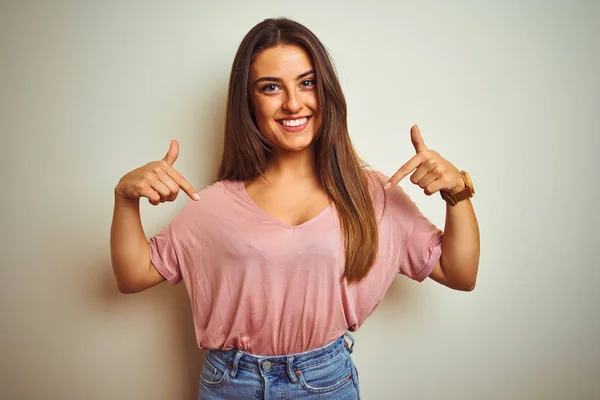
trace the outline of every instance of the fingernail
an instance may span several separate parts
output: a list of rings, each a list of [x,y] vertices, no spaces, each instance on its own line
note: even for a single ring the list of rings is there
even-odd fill
[[[385,185],[385,189],[389,189],[392,185],[392,184],[391,182],[387,182]]]
[[[197,201],[198,199],[199,201],[200,197],[198,193],[194,193],[193,196]]]

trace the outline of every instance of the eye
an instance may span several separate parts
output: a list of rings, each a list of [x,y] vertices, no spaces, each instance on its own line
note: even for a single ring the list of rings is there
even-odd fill
[[[272,93],[277,91],[278,87],[277,85],[270,83],[261,87],[261,91],[267,93]]]
[[[316,79],[307,79],[301,82],[301,86],[307,88],[312,88],[316,83]]]

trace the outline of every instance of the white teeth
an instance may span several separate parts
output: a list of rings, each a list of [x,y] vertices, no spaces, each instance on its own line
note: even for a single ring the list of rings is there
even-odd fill
[[[281,120],[282,125],[290,127],[294,127],[299,126],[307,122],[308,118],[306,117],[303,118],[295,120]]]

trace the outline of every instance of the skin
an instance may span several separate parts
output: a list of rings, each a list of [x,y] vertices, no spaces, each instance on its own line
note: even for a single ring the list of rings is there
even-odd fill
[[[319,110],[315,86],[319,82],[310,82],[315,74],[305,74],[315,68],[310,57],[301,47],[287,45],[267,49],[257,57],[251,68],[251,79],[250,100],[260,131],[273,146],[273,154],[265,173],[266,179],[261,177],[247,183],[248,193],[258,206],[275,218],[289,225],[297,225],[309,220],[323,210],[328,204],[327,196],[317,182],[312,144],[318,127]],[[435,281],[450,288],[467,291],[474,290],[479,260],[479,229],[471,202],[468,198],[453,206],[446,205],[446,218],[441,257],[430,276]],[[464,189],[465,185],[458,169],[434,150],[429,149],[425,144],[418,127],[414,125],[411,129],[411,141],[417,154],[403,165],[390,179],[388,188],[399,183],[402,179],[412,172],[410,180],[424,190],[425,194],[429,196],[441,190],[456,191]],[[302,133],[287,133],[279,124],[279,120],[300,116],[314,116]]]
[[[320,121],[319,107],[313,71],[314,66],[310,57],[301,47],[287,45],[268,49],[259,54],[251,68],[250,103],[261,132],[271,144],[273,150],[264,176],[246,183],[248,193],[255,203],[274,218],[288,225],[295,226],[308,221],[329,206],[329,201],[316,176],[313,144]],[[139,214],[139,197],[147,197],[152,205],[174,200],[180,188],[194,200],[196,191],[173,167],[179,152],[178,142],[173,141],[166,156],[160,161],[152,162],[125,175],[115,189],[115,209],[111,231],[111,251],[116,276],[122,293],[132,293],[144,290],[164,280],[151,263],[147,245]],[[472,290],[475,286],[479,260],[479,229],[471,202],[468,198],[454,206],[446,205],[446,219],[441,258],[429,277],[448,287],[459,290]],[[439,154],[426,146],[417,126],[411,127],[411,140],[417,154],[403,165],[389,180],[390,188],[412,172],[410,181],[423,189],[427,196],[442,190],[459,191],[465,186],[457,168]],[[301,132],[290,133],[281,127],[280,120],[301,117],[312,117]]]
[[[179,155],[179,142],[173,140],[165,157],[161,160],[151,162],[124,175],[114,189],[115,199],[115,204],[111,229],[110,241],[112,266],[119,289],[123,293],[134,293],[142,291],[159,283],[164,280],[151,262],[147,240],[141,223],[139,199],[144,196],[154,206],[164,202],[174,201],[181,189],[192,199],[197,201],[197,193],[193,186],[173,167]]]
[[[313,155],[313,149],[312,145],[319,123],[319,115],[318,98],[316,88],[317,82],[313,63],[308,53],[298,46],[287,45],[270,48],[262,52],[251,66],[250,77],[251,83],[250,96],[252,112],[254,113],[260,131],[273,146],[274,154],[272,161],[273,165],[290,162],[290,156],[295,160],[302,160],[309,165]],[[292,133],[286,132],[278,121],[282,119],[296,118],[301,116],[307,116],[312,117],[307,127],[301,133]]]
[[[272,146],[272,153],[263,177],[259,177],[247,183],[246,188],[252,200],[268,214],[286,224],[294,226],[304,223],[318,214],[329,205],[329,200],[319,182],[314,162],[314,149],[313,145],[320,122],[316,76],[314,72],[314,65],[309,54],[299,46],[285,45],[267,49],[258,55],[251,67],[250,74],[251,85],[249,94],[251,109],[255,116],[259,130]],[[299,117],[310,117],[307,126],[300,132],[288,133],[280,123],[282,119],[295,119]]]
[[[472,204],[470,199],[465,199],[454,206],[446,205],[446,215],[445,228],[442,243],[442,253],[440,261],[429,276],[435,281],[446,286],[457,290],[470,291],[474,289],[477,277],[480,252],[480,237],[478,224]],[[442,190],[455,193],[464,189],[465,185],[459,170],[437,152],[428,148],[425,144],[417,124],[411,128],[411,141],[417,154],[404,164],[388,181],[385,188],[391,188],[412,172],[410,181],[424,190],[425,194],[429,196]]]

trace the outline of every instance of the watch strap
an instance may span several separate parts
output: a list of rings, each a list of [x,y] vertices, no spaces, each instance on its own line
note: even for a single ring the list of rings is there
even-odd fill
[[[474,196],[474,191],[470,179],[465,171],[460,171],[462,177],[465,184],[465,188],[459,192],[453,193],[449,191],[440,191],[441,196],[449,205],[454,206],[459,202]]]

